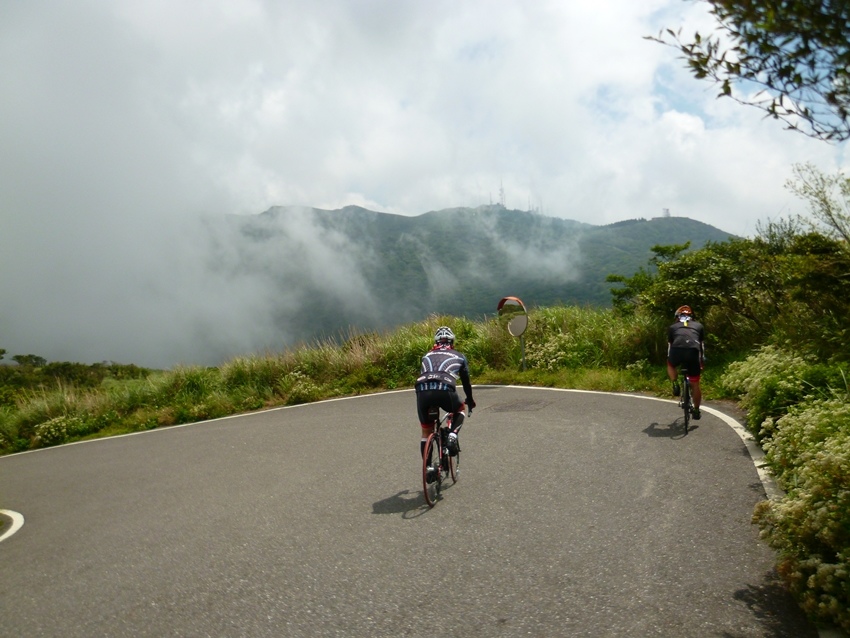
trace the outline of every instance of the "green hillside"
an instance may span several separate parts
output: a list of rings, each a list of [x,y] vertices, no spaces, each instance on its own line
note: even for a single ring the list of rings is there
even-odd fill
[[[694,220],[679,217],[640,219],[599,226],[491,205],[474,208],[456,208],[430,212],[414,217],[380,213],[353,206],[335,210],[277,206],[255,217],[231,218],[232,247],[240,253],[240,274],[271,278],[280,289],[282,303],[275,319],[286,332],[302,339],[334,335],[349,328],[374,329],[393,327],[438,313],[475,318],[493,312],[499,299],[507,295],[519,296],[529,308],[559,303],[610,307],[611,297],[607,274],[632,275],[652,257],[652,246],[689,243],[693,249],[729,238],[729,234]]]

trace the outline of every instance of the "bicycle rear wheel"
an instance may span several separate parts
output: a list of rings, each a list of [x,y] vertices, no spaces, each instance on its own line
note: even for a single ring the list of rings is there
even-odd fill
[[[440,459],[439,440],[435,434],[431,434],[426,441],[425,450],[423,457],[422,474],[423,490],[426,502],[432,508],[435,504],[439,495],[441,482]]]
[[[684,433],[688,435],[689,427],[689,423],[691,415],[691,407],[690,384],[686,376],[684,380],[682,392],[682,404],[684,412]]]

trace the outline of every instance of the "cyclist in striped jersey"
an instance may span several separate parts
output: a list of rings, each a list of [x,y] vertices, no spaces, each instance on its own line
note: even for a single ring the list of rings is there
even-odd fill
[[[423,455],[425,443],[433,428],[433,421],[428,419],[428,411],[433,405],[453,414],[448,446],[450,454],[456,455],[459,448],[457,434],[464,421],[463,407],[465,403],[471,410],[476,405],[473,399],[467,357],[454,349],[455,336],[450,328],[443,326],[436,331],[432,349],[422,357],[420,372],[415,384],[417,407],[422,433],[420,450]],[[458,379],[462,384],[466,398],[465,402],[461,401],[457,391]]]

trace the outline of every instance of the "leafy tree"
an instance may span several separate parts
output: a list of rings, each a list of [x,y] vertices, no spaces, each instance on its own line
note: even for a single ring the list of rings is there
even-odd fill
[[[45,358],[36,355],[28,354],[26,355],[14,355],[12,358],[15,362],[22,366],[27,366],[35,368],[42,367],[47,363]]]
[[[698,32],[689,40],[682,40],[681,31],[665,30],[650,39],[678,48],[695,78],[711,80],[721,88],[718,97],[729,97],[740,103],[762,109],[769,116],[783,121],[789,129],[800,131],[814,138],[830,141],[844,141],[850,136],[850,4],[847,0],[706,0],[711,6],[710,13],[717,19],[718,27],[715,32],[707,36]],[[751,83],[762,89],[757,92],[732,93],[733,84]]]
[[[848,345],[850,330],[845,321],[850,312],[850,253],[844,243],[817,233],[809,233],[796,237],[787,255],[783,258],[786,275],[783,279],[787,290],[788,305],[777,319],[778,336],[790,343],[799,343],[820,355],[823,359],[846,360],[850,357]]]
[[[606,281],[612,283],[622,283],[623,287],[610,289],[612,296],[612,302],[615,312],[621,315],[632,315],[638,306],[640,295],[650,287],[656,278],[654,274],[660,264],[674,261],[691,246],[689,241],[684,244],[672,245],[656,245],[651,248],[654,255],[649,261],[650,271],[642,267],[631,277],[614,274],[610,274],[606,277]]]
[[[808,201],[814,221],[808,224],[812,230],[820,231],[835,239],[843,240],[846,246],[850,241],[850,180],[839,173],[831,176],[825,175],[811,163],[794,165],[794,179],[786,181],[786,188],[801,198]]]
[[[850,254],[843,242],[816,232],[805,232],[796,224],[770,226],[770,234],[752,239],[734,239],[720,243],[711,243],[700,249],[659,265],[657,274],[649,279],[625,280],[635,290],[642,285],[633,300],[634,308],[660,319],[670,318],[676,307],[684,303],[691,306],[700,320],[706,323],[711,350],[723,352],[745,352],[760,344],[771,343],[791,344],[796,351],[813,353],[823,359],[850,360],[850,329],[843,324],[850,312]]]
[[[613,307],[616,313],[622,316],[628,316],[634,314],[638,306],[638,301],[641,294],[650,287],[654,279],[654,275],[642,266],[632,277],[614,274],[607,275],[606,281],[612,283],[622,283],[622,287],[610,289]]]
[[[678,306],[686,304],[692,307],[698,319],[706,324],[712,351],[729,351],[746,350],[765,338],[758,328],[761,319],[771,314],[780,303],[775,280],[767,273],[771,262],[763,257],[764,248],[750,240],[735,239],[721,243],[712,243],[697,251],[684,255],[677,260],[660,265],[658,275],[652,286],[641,294],[641,303],[646,311],[661,318],[670,319]]]

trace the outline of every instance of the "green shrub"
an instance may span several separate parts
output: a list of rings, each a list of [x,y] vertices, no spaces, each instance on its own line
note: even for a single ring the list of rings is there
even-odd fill
[[[278,385],[278,392],[284,399],[286,404],[291,405],[311,402],[319,399],[322,394],[322,388],[308,375],[298,370],[295,370],[283,378]]]
[[[769,344],[742,361],[731,363],[721,379],[721,385],[728,392],[740,398],[740,406],[748,411],[747,425],[760,441],[774,434],[776,420],[786,414],[790,407],[808,398],[825,398],[833,395],[835,388],[846,388],[844,370],[840,366],[818,363],[811,359],[789,353]]]
[[[384,370],[372,364],[366,364],[361,367],[353,370],[342,376],[336,379],[332,386],[334,395],[343,395],[360,394],[364,389],[385,387],[393,389],[399,386],[389,377]],[[409,383],[408,379],[404,385]]]
[[[793,489],[798,481],[797,476],[800,470],[813,462],[824,444],[831,439],[845,435],[850,436],[850,403],[846,397],[814,400],[802,402],[790,408],[787,414],[772,423],[771,437],[764,440],[763,446],[765,457],[775,475],[784,489]]]
[[[88,413],[80,415],[64,415],[56,417],[34,427],[34,438],[31,447],[45,447],[60,444],[98,432],[106,427],[117,419],[117,414],[111,411],[100,415],[96,415]]]
[[[0,453],[8,451],[17,451],[16,444],[19,439],[19,429],[17,416],[17,412],[8,407],[0,405]]]
[[[194,405],[191,412],[192,416],[191,421],[214,419],[222,417],[242,411],[259,409],[263,407],[265,403],[263,398],[255,394],[247,393],[241,396],[236,396],[220,391],[216,391],[205,398],[204,402]]]
[[[130,414],[136,410],[148,407],[154,402],[155,387],[150,379],[117,381],[107,378],[101,386],[101,391],[104,396],[104,403],[108,404],[121,414]]]
[[[68,439],[76,424],[74,418],[65,416],[58,416],[34,427],[34,432],[35,436],[34,445],[36,447],[56,445],[63,443]]]
[[[772,438],[765,443],[766,459],[787,494],[782,499],[761,503],[757,508],[754,517],[768,543],[779,552],[779,570],[798,597],[804,610],[815,620],[837,624],[850,631],[850,406],[846,397],[808,402],[790,409],[787,415],[778,420]]]
[[[5,386],[0,386],[0,407],[6,406],[13,407],[16,405],[18,398],[18,394],[15,387]]]

